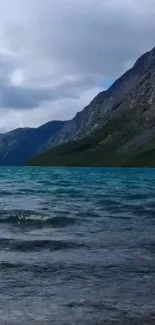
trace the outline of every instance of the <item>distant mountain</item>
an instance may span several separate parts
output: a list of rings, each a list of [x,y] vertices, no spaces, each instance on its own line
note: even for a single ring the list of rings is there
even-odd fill
[[[155,48],[154,48],[140,57],[136,62],[133,67],[120,77],[109,89],[98,94],[91,103],[75,116],[72,120],[67,122],[61,130],[52,137],[48,142],[48,147],[59,145],[52,149],[33,159],[28,163],[34,165],[44,165],[99,166],[155,166]]]
[[[49,139],[59,131],[64,126],[66,122],[60,121],[53,121],[45,124],[37,128],[19,128],[4,134],[0,133],[0,165],[23,165],[25,161],[29,159],[33,156],[38,154],[43,151],[44,145],[47,149],[47,143]]]

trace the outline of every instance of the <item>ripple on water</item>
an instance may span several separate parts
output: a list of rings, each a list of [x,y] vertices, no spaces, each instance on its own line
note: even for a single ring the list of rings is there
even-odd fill
[[[155,229],[155,175],[154,170],[141,169],[79,168],[24,168],[1,168],[0,173],[0,314],[1,324],[23,324],[86,325],[125,325],[155,325],[154,313],[155,307],[155,243],[154,239]]]

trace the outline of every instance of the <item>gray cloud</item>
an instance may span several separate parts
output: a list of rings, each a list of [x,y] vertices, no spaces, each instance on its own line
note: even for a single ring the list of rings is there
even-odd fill
[[[70,118],[88,102],[99,91],[102,80],[107,78],[114,79],[131,66],[138,56],[155,45],[154,37],[155,29],[154,17],[155,13],[155,0],[125,0],[62,0],[32,0],[15,0],[11,2],[0,0],[0,105],[1,129],[7,129],[21,125],[37,125],[49,119],[58,118]]]

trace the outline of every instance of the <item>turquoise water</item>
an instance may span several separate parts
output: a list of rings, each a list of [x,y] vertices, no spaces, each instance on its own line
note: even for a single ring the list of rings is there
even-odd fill
[[[48,324],[65,325],[96,325],[100,324],[117,325],[133,325],[155,324],[155,169],[144,169],[72,168],[0,168],[0,324],[30,324],[44,325]]]

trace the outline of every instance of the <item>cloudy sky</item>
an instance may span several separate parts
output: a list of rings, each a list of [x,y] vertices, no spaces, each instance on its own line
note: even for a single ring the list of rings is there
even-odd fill
[[[109,86],[111,82],[132,66],[134,62],[141,54],[155,46],[155,0],[10,0],[0,0],[0,128],[1,132],[23,126],[37,126],[47,121],[55,119],[68,119],[73,117],[77,111],[81,110],[99,91]]]

